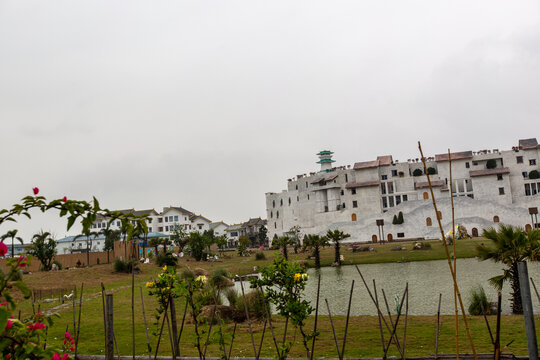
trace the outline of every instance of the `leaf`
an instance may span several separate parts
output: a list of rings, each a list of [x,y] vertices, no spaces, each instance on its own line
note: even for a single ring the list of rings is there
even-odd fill
[[[75,215],[71,215],[68,219],[67,228],[67,230],[71,230],[70,229],[73,225],[76,219],[76,216]]]
[[[97,212],[98,210],[99,212],[100,208],[98,200],[94,197],[93,196],[93,201],[94,205],[93,206],[93,210]]]
[[[29,289],[23,281],[19,280],[18,282],[17,280],[14,284],[23,294],[25,298],[29,298],[32,294],[31,290]]]
[[[7,310],[5,307],[1,307],[3,308],[0,308],[0,329],[5,329],[9,315],[9,314]]]

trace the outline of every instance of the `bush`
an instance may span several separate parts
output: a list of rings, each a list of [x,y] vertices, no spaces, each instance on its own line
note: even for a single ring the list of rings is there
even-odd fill
[[[230,306],[237,307],[238,301],[239,303],[240,296],[237,290],[233,287],[229,288],[227,288],[224,293],[225,298],[226,298],[229,303]]]
[[[398,219],[396,215],[394,215],[393,218],[392,223],[393,225],[397,225],[398,223]]]
[[[436,174],[436,169],[432,167],[430,167],[427,169],[427,173],[430,175],[432,175]]]
[[[255,318],[260,320],[266,318],[266,310],[264,306],[264,300],[261,294],[258,290],[254,290],[245,294],[245,299],[250,317],[251,318]],[[244,299],[242,296],[238,296],[237,305],[237,309],[245,313],[244,303]]]
[[[531,170],[533,171],[529,172],[529,179],[539,179],[540,177],[540,172],[537,170]]]
[[[497,164],[496,160],[494,159],[489,159],[486,163],[486,167],[487,169],[491,169],[496,168]]]
[[[137,264],[135,261],[125,260],[118,258],[116,258],[113,263],[113,266],[114,272],[121,273],[131,273],[133,267],[135,269],[133,270],[138,270]]]
[[[164,253],[160,252],[155,258],[155,262],[159,267],[168,266],[176,267],[177,266],[178,258],[171,253],[172,252],[168,252]]]
[[[482,315],[483,313],[482,308],[482,304],[486,315],[490,314],[490,306],[484,289],[480,284],[471,290],[469,299],[469,303],[468,310],[470,315]]]
[[[183,279],[192,281],[194,278],[195,280],[196,274],[190,269],[186,268],[182,270],[181,276]]]
[[[415,169],[413,172],[413,176],[415,176],[415,177],[423,175],[423,173],[421,169]]]
[[[230,275],[228,273],[225,269],[218,269],[213,272],[213,273],[210,279],[210,283],[216,287],[222,287],[231,285]]]
[[[262,252],[257,252],[255,255],[255,260],[266,260],[266,257],[264,253]]]
[[[398,224],[403,224],[404,222],[403,212],[402,214],[401,210],[398,215]]]
[[[55,260],[53,262],[54,265],[55,263],[58,268],[58,270],[61,270],[62,269],[62,265],[59,261]]]

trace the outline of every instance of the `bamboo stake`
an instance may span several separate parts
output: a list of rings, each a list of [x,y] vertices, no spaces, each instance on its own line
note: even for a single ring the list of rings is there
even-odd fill
[[[381,341],[383,349],[382,349],[384,353],[385,344],[383,331],[380,312],[378,312],[378,316],[379,328],[381,337]],[[374,291],[376,304],[377,308],[379,306],[377,290],[376,289],[376,283],[374,278],[373,281]]]
[[[173,339],[171,329],[169,318],[169,315],[167,315],[166,319],[168,332],[169,336],[170,343],[172,356],[172,359],[175,360],[175,348]],[[171,303],[169,299],[169,306],[171,309]]]
[[[180,354],[180,345],[181,337],[183,332],[185,321],[186,316],[187,312],[188,302],[186,298],[186,302],[183,316],[182,321],[182,322],[180,330],[178,337],[178,344],[177,344],[179,352]]]
[[[283,335],[282,348],[285,348],[286,338],[288,327],[289,317],[286,317],[285,324],[284,332]]]
[[[484,306],[482,302],[480,302],[480,306],[482,311],[483,317],[485,321],[490,337],[492,344],[495,345],[494,339],[491,330],[490,325],[487,319],[486,312]]]
[[[82,283],[81,288],[80,298],[79,303],[79,311],[78,315],[77,332],[75,342],[75,352],[74,356],[76,360],[77,358],[78,347],[78,343],[80,332],[80,325],[82,309],[82,299],[83,293],[84,283]]]
[[[270,310],[265,298],[264,292],[261,286],[259,286],[259,290],[260,290],[263,301],[263,304],[265,308],[269,325],[271,330],[271,332],[275,346],[278,357],[281,357],[281,353],[278,346],[277,341],[271,319],[271,315]]]
[[[105,342],[105,349],[107,349],[107,331],[108,333],[106,318],[105,296],[105,288],[103,282],[101,282],[101,294],[102,298],[103,318],[104,322]]]
[[[76,326],[76,298],[77,288],[75,285],[73,292],[72,300],[73,308],[72,312],[73,316],[73,335],[76,336],[77,327]]]
[[[135,315],[134,308],[134,258],[133,253],[132,251],[131,262],[131,306],[132,328],[132,359],[135,360],[135,318],[134,313]]]
[[[393,320],[389,305],[387,299],[384,289],[381,289],[385,303],[388,314],[390,320],[390,324],[394,325],[393,324]],[[392,341],[393,338],[395,344],[399,351],[403,358],[403,351],[401,348],[401,346],[399,340],[397,336],[393,337],[391,336],[390,340]],[[388,330],[391,334],[392,333],[392,329],[388,328]]]
[[[449,189],[451,201],[452,227],[452,233],[453,255],[453,263],[454,271],[457,275],[456,251],[455,246],[455,215],[453,195],[453,188],[452,165],[452,161],[451,156],[450,149],[448,149],[449,169],[449,174],[450,184]],[[458,317],[459,315],[457,301],[457,296],[456,287],[454,286],[454,304],[455,332],[455,338],[456,356],[456,360],[459,360],[459,328]],[[444,238],[443,241],[447,241]]]
[[[315,335],[317,330],[318,316],[319,302],[320,288],[321,272],[319,271],[318,281],[317,286],[316,305],[315,312],[314,329],[313,332],[314,336],[312,341],[312,345],[310,355],[310,360],[313,360],[314,347],[315,345],[316,337]]]
[[[259,347],[256,359],[254,360],[259,360],[264,338],[267,324],[267,321],[266,318],[263,326],[263,330],[262,333]]]
[[[435,344],[435,360],[438,358],[438,343],[440,331],[440,311],[442,295],[440,292],[439,297],[438,307],[437,314],[437,319]]]
[[[146,335],[147,347],[148,351],[149,359],[151,359],[151,348],[149,339],[147,323],[145,313],[144,301],[143,296],[143,292],[142,287],[140,287],[140,291],[142,310],[144,323]]]
[[[342,351],[341,350],[342,357],[344,357],[345,351],[346,340],[348,327],[349,322],[351,305],[354,286],[355,281],[353,279],[352,281],[349,300],[347,314],[345,328],[344,336],[343,340]]]
[[[222,349],[224,354],[225,360],[227,357],[227,353],[225,348],[225,344],[223,334],[221,322],[221,317],[219,312],[218,314],[219,329],[220,335],[220,340],[222,344]],[[215,306],[217,307],[218,302],[215,291],[214,286],[212,286],[212,290]],[[218,289],[218,293],[220,291],[219,287]]]
[[[406,344],[407,326],[408,314],[409,294],[408,289],[406,293],[405,306],[405,313],[404,332],[403,343],[402,347],[403,353],[402,359],[405,360]]]
[[[501,317],[502,299],[501,290],[500,292],[499,290],[498,295],[497,317],[496,334],[494,348],[494,360],[499,360],[500,358],[500,333],[501,325],[500,327]]]
[[[156,360],[162,335],[163,330],[165,322],[165,318],[167,317],[168,305],[169,307],[168,301],[165,305],[164,316],[160,329],[159,336],[158,334],[158,339],[155,352],[154,360]]]
[[[231,341],[230,345],[227,359],[230,359],[233,345],[234,340],[235,336],[236,328],[237,328],[237,324],[235,321],[234,326]]]
[[[445,237],[444,231],[439,216],[436,216],[443,241],[443,242],[448,263],[453,280],[459,302],[467,333],[469,340],[473,353],[475,360],[478,360],[478,358],[474,344],[471,334],[465,310],[457,282],[456,275],[453,268],[448,248],[446,241],[444,241]],[[433,204],[436,214],[438,214],[437,207],[430,176],[427,172],[426,160],[425,159],[420,142],[418,142],[419,149],[427,178],[431,194]]]
[[[401,314],[403,304],[406,294],[408,291],[408,283],[407,283],[399,306],[397,315],[395,323],[393,324],[393,328],[391,336],[387,346],[386,345],[385,351],[383,356],[383,360],[387,358],[387,353],[390,346],[393,338],[395,337],[397,341],[397,333],[396,335],[397,328]]]
[[[336,347],[337,352],[340,360],[343,360],[342,356],[340,352],[339,346],[336,334],[335,329],[333,322],[329,305],[327,300],[325,297],[325,300],[329,317],[332,329]]]
[[[257,356],[257,352],[254,339],[252,328],[246,301],[244,289],[243,285],[243,281],[240,281],[241,288],[244,306],[245,311],[247,320],[248,322],[248,326],[251,338],[254,354],[255,358]]]
[[[530,279],[530,280],[533,285],[535,292],[540,303],[540,296],[537,289],[535,284],[531,276]]]
[[[212,314],[207,337],[206,342],[204,348],[203,355],[203,359],[205,359],[206,352],[210,337],[214,319],[215,319],[215,316],[217,304],[214,304]],[[218,295],[219,297],[219,293],[218,291]]]

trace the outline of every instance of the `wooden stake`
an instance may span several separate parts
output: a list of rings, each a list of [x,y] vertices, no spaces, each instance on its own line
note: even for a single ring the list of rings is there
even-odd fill
[[[378,318],[380,333],[381,337],[382,349],[384,353],[385,345],[384,337],[381,319],[381,314],[378,310]],[[374,292],[376,304],[377,307],[379,307],[378,296],[377,292],[375,279],[373,279]]]
[[[336,334],[330,309],[327,299],[325,298],[328,314],[330,321],[332,329],[336,347],[337,352],[340,360],[343,360],[342,356],[340,352],[339,346]]]
[[[480,306],[482,311],[483,317],[485,321],[490,337],[491,341],[493,345],[495,344],[493,336],[491,330],[490,325],[487,319],[486,312],[484,307],[483,302],[480,301]]]
[[[281,353],[278,346],[277,341],[271,319],[271,315],[270,310],[265,298],[264,292],[261,286],[259,286],[259,290],[260,290],[263,301],[263,305],[264,305],[267,316],[269,327],[270,325],[271,332],[275,346],[278,357],[281,357]]]
[[[452,225],[452,233],[453,255],[453,261],[454,271],[457,275],[456,251],[455,246],[455,215],[453,195],[453,186],[452,167],[452,163],[450,149],[448,149],[449,169],[449,178],[450,184],[449,188],[451,203]],[[457,293],[455,285],[453,289],[454,294],[455,330],[455,338],[456,356],[456,360],[459,360],[459,326],[458,317],[459,315],[457,301]],[[445,237],[442,241],[446,241]]]
[[[440,311],[442,295],[440,292],[439,297],[438,307],[437,314],[437,322],[436,327],[435,350],[435,360],[437,360],[438,356],[438,343],[440,331]]]
[[[168,301],[165,305],[164,316],[162,320],[162,324],[161,325],[155,352],[154,360],[156,360],[162,335],[163,330],[165,322],[165,318],[167,317],[168,305],[169,307]]]
[[[262,333],[259,347],[256,359],[254,360],[258,360],[260,356],[261,348],[262,350],[263,342],[264,338],[267,324],[267,321],[266,318],[263,326],[263,330]]]
[[[178,336],[178,340],[177,347],[178,345],[179,355],[180,353],[180,345],[181,337],[183,332],[185,321],[186,316],[187,312],[188,303],[187,298],[186,300],[183,317],[182,320],[181,328]]]
[[[397,342],[397,333],[396,335],[397,328],[401,314],[403,304],[406,294],[408,291],[408,284],[407,282],[404,292],[402,296],[401,302],[399,306],[397,315],[396,320],[397,321],[393,324],[393,328],[391,336],[387,346],[386,345],[385,351],[383,356],[383,360],[387,358],[387,353],[390,346],[393,338],[395,337],[395,338]]]
[[[347,314],[345,328],[343,342],[341,354],[344,358],[346,341],[348,327],[350,315],[350,311],[354,286],[355,281],[353,279],[352,281],[349,300]]]
[[[473,354],[475,360],[478,360],[478,358],[474,344],[471,334],[465,310],[457,282],[456,275],[451,262],[448,248],[447,244],[445,240],[445,236],[440,217],[438,215],[438,211],[431,181],[430,176],[427,171],[426,161],[424,156],[420,142],[418,142],[419,149],[427,178],[430,191],[435,212],[442,238],[448,263],[459,302],[467,333]]]
[[[75,352],[74,356],[76,360],[77,358],[78,347],[78,343],[80,332],[80,325],[82,309],[82,299],[83,293],[84,283],[81,284],[81,289],[79,305],[79,309],[77,327],[77,332],[75,342]]]
[[[537,289],[535,284],[531,276],[530,279],[530,280],[533,285],[533,287],[534,289],[539,302],[540,302],[540,296]]]
[[[243,281],[241,280],[240,282],[243,300],[245,312],[246,314],[246,318],[248,322],[248,326],[251,338],[252,346],[253,346],[254,356],[257,357],[257,352],[254,339],[249,313],[245,296],[244,288],[243,285]]]
[[[314,347],[315,345],[316,337],[315,335],[317,331],[318,313],[319,305],[320,285],[321,277],[321,273],[319,269],[319,273],[317,287],[316,304],[315,313],[314,328],[313,332],[314,336],[312,341],[312,345],[310,355],[310,360],[313,360]]]
[[[408,306],[409,294],[408,289],[406,293],[405,306],[405,313],[404,332],[403,343],[402,348],[403,352],[402,359],[405,360],[406,344],[407,325],[408,315]]]
[[[106,315],[105,296],[105,288],[103,282],[101,282],[101,294],[102,298],[103,318],[104,322],[105,342],[105,349],[107,349],[107,322]]]
[[[143,316],[144,323],[146,335],[147,347],[149,358],[150,360],[151,358],[151,348],[149,339],[147,323],[145,313],[144,301],[143,296],[143,292],[142,287],[140,287],[140,291],[141,301]]]
[[[494,350],[494,360],[499,360],[500,358],[500,322],[501,318],[502,298],[501,291],[498,291],[498,297],[497,316],[496,335],[495,339]]]
[[[237,328],[237,324],[235,321],[234,326],[231,341],[230,345],[227,359],[229,359],[231,358],[231,354],[234,340],[235,336],[236,328]]]

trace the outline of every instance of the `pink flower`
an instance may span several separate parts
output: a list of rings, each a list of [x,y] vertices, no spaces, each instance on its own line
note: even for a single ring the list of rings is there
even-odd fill
[[[32,190],[33,190],[34,195],[38,195],[39,191],[39,188],[38,187],[34,187]]]
[[[66,337],[64,338],[71,338],[71,334],[69,332],[65,332],[64,336]]]
[[[5,330],[10,330],[13,324],[13,321],[9,320],[7,320],[7,322]]]
[[[63,202],[66,202],[67,201],[67,197],[65,195],[62,199]]]
[[[18,262],[18,266],[21,267],[26,267],[28,259],[26,257],[20,256],[19,255]]]
[[[29,332],[30,331],[31,331],[43,329],[47,326],[43,323],[37,322],[36,323],[28,325]]]
[[[8,247],[5,245],[3,241],[1,242],[0,243],[0,256],[4,256],[8,251]]]

